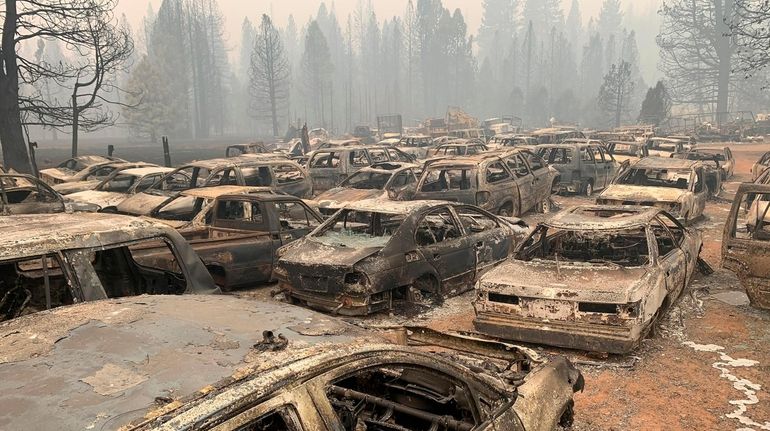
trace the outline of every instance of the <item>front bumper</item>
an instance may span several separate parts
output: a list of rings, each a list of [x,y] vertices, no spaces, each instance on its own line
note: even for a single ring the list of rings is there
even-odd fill
[[[523,319],[515,316],[484,312],[479,312],[474,320],[474,325],[477,330],[485,334],[504,339],[537,344],[542,344],[579,350],[624,354],[636,349],[647,330],[639,326],[614,326],[576,322],[548,321],[536,321],[528,319]]]
[[[363,316],[389,309],[391,305],[391,297],[388,292],[382,293],[378,295],[382,299],[373,299],[373,295],[357,296],[351,296],[342,294],[334,295],[306,291],[295,289],[287,282],[280,280],[279,285],[289,299],[313,309],[329,313],[345,316]]]

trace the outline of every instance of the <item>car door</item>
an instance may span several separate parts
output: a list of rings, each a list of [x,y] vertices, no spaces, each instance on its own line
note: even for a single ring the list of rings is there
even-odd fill
[[[387,186],[388,198],[395,200],[411,200],[416,192],[416,188],[417,180],[413,169],[407,169],[395,175],[390,181]]]
[[[578,147],[579,161],[579,167],[580,177],[582,180],[584,187],[590,179],[593,183],[594,187],[596,187],[597,171],[595,163],[595,155],[593,149],[589,147]]]
[[[594,184],[594,189],[603,189],[607,184],[610,178],[609,175],[609,169],[611,168],[611,164],[607,162],[604,156],[603,149],[598,146],[592,146],[588,149],[592,152],[596,174]]]
[[[679,231],[679,235],[676,236],[659,217],[652,221],[650,226],[658,249],[658,260],[657,265],[664,275],[665,279],[665,288],[669,297],[669,303],[677,298],[684,288],[688,277],[688,257],[682,247],[682,243],[684,238],[683,231]]]
[[[345,172],[344,167],[345,161],[343,160],[344,152],[340,151],[316,151],[311,157],[308,162],[308,167],[310,174],[314,191],[321,192],[328,190],[336,186],[340,175]]]
[[[525,158],[534,177],[535,183],[535,195],[539,197],[548,196],[551,194],[552,181],[551,172],[544,160],[540,157],[529,151],[522,151],[520,154]]]
[[[465,234],[474,247],[475,278],[482,273],[502,260],[506,259],[513,245],[511,237],[507,235],[497,218],[476,208],[464,206],[454,208],[455,214],[462,224]]]
[[[517,217],[525,213],[535,205],[537,199],[536,190],[536,178],[529,168],[524,158],[521,154],[517,153],[505,158],[505,164],[512,173],[515,178],[515,188],[514,193],[519,195],[517,196],[513,195],[513,199],[518,199],[519,203],[515,206],[519,210],[514,212],[510,215]]]
[[[418,222],[415,234],[415,239],[418,251],[426,262],[432,266],[436,273],[440,282],[440,288],[443,294],[450,292],[459,286],[467,285],[474,273],[474,266],[475,252],[468,238],[464,237],[462,227],[448,206],[442,206],[425,213]]]

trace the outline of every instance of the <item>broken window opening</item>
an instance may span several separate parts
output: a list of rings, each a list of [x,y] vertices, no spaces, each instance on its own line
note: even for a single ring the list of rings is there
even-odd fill
[[[204,205],[208,203],[207,199],[188,196],[179,196],[159,208],[155,213],[154,217],[164,220],[190,222],[199,214]]]
[[[648,168],[650,169],[630,169],[617,180],[617,184],[641,186],[658,187],[672,188],[684,190],[689,190],[690,184],[691,170],[687,169],[672,170],[666,169]]]
[[[0,321],[11,319],[24,315],[64,305],[70,305],[74,303],[71,292],[70,285],[62,269],[59,254],[50,254],[33,257],[27,257],[19,260],[0,262]]]
[[[367,172],[359,171],[351,176],[342,183],[339,187],[347,187],[362,190],[383,190],[388,181],[392,175],[391,173]]]
[[[442,208],[430,212],[423,217],[418,226],[415,235],[415,240],[418,245],[424,247],[440,243],[445,241],[457,239],[461,238],[461,232],[450,211],[446,208]]]
[[[398,229],[405,218],[403,214],[391,214],[372,212],[361,212],[350,210],[343,210],[333,216],[330,223],[322,230],[312,236],[326,245],[357,248],[370,247],[384,247],[389,241],[391,237]]]
[[[433,370],[409,366],[394,365],[367,369],[333,382],[327,389],[327,395],[345,431],[356,431],[361,429],[383,431],[402,430],[425,431],[439,429],[467,431],[479,424],[476,406],[470,391],[462,382]]]
[[[530,235],[517,255],[517,259],[528,261],[536,259],[550,261],[595,263],[599,264],[608,263],[624,267],[633,267],[644,266],[649,263],[649,247],[645,229],[641,227],[615,231],[588,231],[566,230],[541,226]]]
[[[472,179],[474,176],[471,169],[443,169],[439,168],[429,170],[423,183],[421,191],[426,192],[432,192],[454,190],[470,190],[472,187]]]

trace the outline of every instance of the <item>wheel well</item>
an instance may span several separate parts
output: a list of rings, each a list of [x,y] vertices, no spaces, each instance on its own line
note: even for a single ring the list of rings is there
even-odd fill
[[[414,280],[413,285],[416,289],[421,290],[425,290],[432,291],[432,293],[440,293],[440,282],[434,274],[430,273],[425,273],[419,277]],[[432,287],[432,289],[421,289],[421,287]],[[425,283],[429,283],[426,285]]]
[[[206,268],[218,286],[222,287],[226,286],[226,271],[224,267],[220,265],[216,264],[207,264]]]
[[[103,213],[108,213],[112,214],[117,213],[117,207],[113,206],[109,206],[99,210],[98,212]]]

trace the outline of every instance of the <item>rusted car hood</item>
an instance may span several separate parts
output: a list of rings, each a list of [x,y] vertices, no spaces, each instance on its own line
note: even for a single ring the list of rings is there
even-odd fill
[[[66,196],[73,200],[84,202],[97,205],[102,209],[107,207],[116,206],[126,199],[128,195],[122,193],[89,190],[70,194]]]
[[[124,199],[117,207],[119,213],[135,215],[148,215],[155,209],[171,198],[173,195],[159,194],[152,194],[141,192]]]
[[[483,276],[480,287],[485,290],[530,298],[576,301],[601,302],[623,304],[641,299],[643,293],[641,288],[649,272],[646,268],[619,268],[611,265],[579,263],[575,264],[562,262],[557,266],[554,262],[536,261],[526,262],[514,260],[509,260]]]
[[[375,189],[357,189],[337,187],[329,190],[316,197],[315,200],[316,205],[320,208],[340,208],[346,203],[355,202],[370,199],[375,199],[383,197],[387,200],[387,192]]]
[[[613,184],[600,194],[598,198],[625,201],[649,202],[647,201],[678,202],[690,191],[686,190],[663,187],[656,187],[625,185]]]
[[[64,195],[75,193],[88,190],[92,190],[102,182],[99,180],[91,180],[89,181],[79,181],[75,182],[63,183],[52,186],[53,189],[60,193]]]
[[[22,317],[0,324],[0,403],[5,407],[0,417],[0,430],[88,430],[115,429],[145,415],[148,409],[158,408],[157,397],[179,399],[222,379],[247,375],[250,367],[278,366],[292,361],[292,356],[309,357],[306,349],[353,345],[366,339],[377,343],[377,336],[312,311],[283,304],[245,300],[227,296],[212,295],[208,296],[144,296],[86,303]],[[278,352],[259,352],[251,347],[261,341],[263,329],[286,337],[289,346]]]
[[[286,252],[281,259],[281,263],[290,265],[350,267],[364,259],[380,251],[383,247],[368,246],[358,247],[326,244],[321,242],[315,238],[307,238],[291,244]]]

